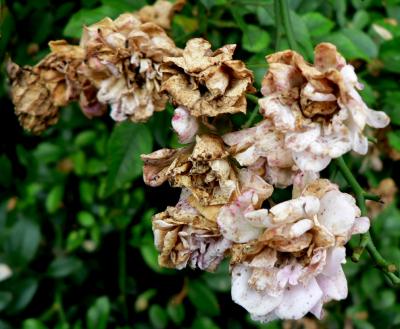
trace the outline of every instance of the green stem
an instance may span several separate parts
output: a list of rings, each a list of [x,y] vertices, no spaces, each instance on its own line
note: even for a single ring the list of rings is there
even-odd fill
[[[352,256],[352,261],[358,262],[364,250],[366,248],[370,256],[375,262],[377,267],[384,272],[393,285],[400,285],[400,277],[393,272],[397,272],[396,266],[386,261],[379,252],[376,247],[369,232],[361,235],[359,246],[355,250]],[[347,165],[342,157],[336,159],[336,163],[339,169],[346,180],[352,189],[356,196],[357,203],[361,211],[362,216],[367,216],[367,210],[365,202],[366,196],[372,196],[365,192],[351,172]]]
[[[280,49],[282,30],[282,16],[280,2],[277,0],[274,1],[275,22],[276,29],[275,42],[276,40],[275,47],[275,51],[279,51]]]
[[[60,284],[57,284],[55,295],[55,300],[54,307],[57,312],[58,312],[60,320],[63,324],[67,323],[65,314],[63,306],[62,297],[62,293],[61,289],[62,289]]]
[[[299,48],[295,39],[294,35],[294,31],[291,23],[289,7],[288,2],[288,0],[276,0],[274,1],[279,1],[280,5],[280,9],[286,34],[287,40],[288,38],[289,47],[293,50],[299,52]]]
[[[246,122],[242,127],[242,129],[245,129],[251,127],[255,120],[259,111],[259,107],[260,106],[256,105],[251,114],[249,118]]]
[[[378,195],[370,193],[364,193],[364,197],[366,200],[370,200],[374,201],[379,202],[381,201],[381,197]]]
[[[125,230],[123,227],[120,231],[119,246],[118,254],[119,262],[119,271],[118,276],[119,274],[118,281],[120,293],[120,294],[123,306],[123,313],[126,320],[128,313],[126,302],[126,235]]]
[[[258,105],[258,97],[254,95],[250,94],[246,94],[246,96],[247,100],[248,100],[257,105]]]

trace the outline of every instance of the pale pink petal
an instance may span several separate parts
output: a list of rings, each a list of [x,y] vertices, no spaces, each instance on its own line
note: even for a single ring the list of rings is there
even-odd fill
[[[265,316],[276,308],[282,301],[283,295],[275,296],[270,296],[266,293],[258,292],[255,290],[250,288],[248,284],[252,270],[248,266],[242,265],[238,265],[233,268],[232,273],[232,288],[231,292],[233,301],[238,304],[245,308],[252,316]]]
[[[178,135],[180,143],[186,144],[193,142],[198,131],[199,127],[198,123],[196,118],[190,115],[188,111],[183,107],[179,107],[174,110],[174,115],[172,119],[172,126]]]
[[[321,130],[319,125],[314,125],[308,129],[303,132],[299,132],[287,133],[285,137],[285,145],[292,150],[296,152],[300,152],[303,151],[320,136]]]
[[[314,277],[312,278],[307,285],[303,286],[301,283],[295,286],[289,286],[285,292],[283,298],[281,302],[275,311],[276,315],[281,319],[299,319],[306,315],[319,301],[323,293]]]
[[[304,151],[302,152],[293,152],[293,158],[296,164],[299,168],[300,170],[305,171],[310,171],[319,172],[326,168],[329,164],[331,160],[331,156],[319,156],[310,152]]]
[[[351,229],[351,234],[363,234],[367,232],[369,230],[370,226],[370,221],[368,217],[359,217],[358,219],[357,217]]]
[[[347,237],[354,224],[355,218],[359,216],[359,210],[355,203],[355,199],[349,195],[336,190],[333,190],[326,193],[320,200],[320,208],[318,214],[318,220],[321,225],[328,229],[328,231],[337,236],[342,236]]]
[[[367,118],[366,116],[367,124],[370,126],[376,128],[383,128],[387,126],[390,122],[390,119],[386,113],[382,111],[375,111],[370,109],[366,109],[367,113]]]
[[[217,221],[222,234],[227,239],[239,243],[244,243],[250,241],[259,237],[263,230],[262,228],[254,226],[245,218],[245,213],[254,210],[252,203],[252,199],[254,192],[248,191],[243,194],[232,204],[222,207],[218,215]]]
[[[274,223],[289,223],[297,220],[302,218],[311,217],[316,214],[320,208],[320,203],[318,198],[313,196],[303,196],[296,199],[289,200],[278,204],[274,206],[270,209],[270,213],[273,215],[273,219]]]
[[[345,247],[339,247],[333,248],[328,251],[326,263],[322,273],[316,277],[317,281],[323,292],[323,301],[327,302],[331,300],[341,300],[346,298],[348,293],[347,282],[346,278],[343,271],[341,264],[345,262]]]
[[[267,209],[258,209],[260,210],[251,211],[246,213],[245,216],[246,219],[252,226],[260,228],[269,228],[274,226],[274,224],[271,217],[270,217]]]
[[[291,130],[295,128],[295,117],[290,107],[281,103],[277,97],[273,96],[268,96],[259,100],[260,112],[264,117],[272,119],[276,128],[279,130]]]

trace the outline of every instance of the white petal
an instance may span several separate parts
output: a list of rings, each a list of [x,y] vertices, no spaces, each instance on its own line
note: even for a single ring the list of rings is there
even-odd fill
[[[272,219],[269,215],[269,213],[267,209],[258,209],[260,210],[251,211],[246,213],[245,216],[246,220],[253,226],[256,227],[265,228],[269,228],[274,226]]]
[[[355,199],[349,195],[336,190],[333,190],[326,193],[320,200],[320,209],[318,213],[318,220],[321,225],[328,229],[329,232],[336,236],[342,236],[347,237],[354,223],[356,217],[359,216],[359,210],[355,203]]]
[[[184,144],[193,142],[198,131],[199,127],[198,123],[196,118],[190,115],[188,111],[183,107],[179,107],[175,109],[173,118],[172,119],[172,126],[174,130],[175,130],[179,137],[179,141]]]
[[[369,126],[376,128],[382,128],[386,126],[390,123],[390,119],[386,113],[382,111],[375,111],[370,109],[366,109],[367,113],[366,121]]]
[[[368,217],[358,217],[360,218],[356,218],[355,222],[352,227],[351,232],[351,234],[363,234],[367,232],[369,230],[370,226],[370,221]]]
[[[300,236],[309,230],[314,226],[313,221],[309,219],[302,219],[291,226],[289,233],[289,237],[291,238],[295,238]]]
[[[274,216],[272,220],[276,223],[287,223],[295,221],[302,218],[311,217],[317,213],[320,207],[320,203],[318,198],[313,196],[303,196],[296,199],[289,200],[276,205],[270,209],[270,213]]]
[[[299,168],[300,170],[305,171],[310,171],[319,172],[326,168],[329,164],[331,160],[331,156],[319,156],[312,153],[310,152],[305,151],[301,152],[293,152],[293,158],[296,164]]]
[[[299,133],[300,132],[295,132],[286,134],[285,139],[285,145],[292,150],[296,152],[300,152],[303,151],[320,136],[321,130],[319,125],[314,125],[314,126],[307,130],[303,132]]]
[[[338,248],[333,248],[328,252],[327,257],[326,264],[321,274],[316,277],[318,283],[322,290],[324,295],[323,298],[324,302],[332,300],[341,300],[346,298],[348,293],[347,281],[341,265],[345,260],[345,247],[336,247]]]
[[[282,301],[283,295],[277,296],[270,296],[266,293],[261,293],[254,290],[249,287],[248,282],[251,273],[251,269],[247,266],[243,265],[238,265],[233,268],[232,273],[232,288],[231,292],[232,296],[232,300],[246,309],[253,316],[265,316],[276,308],[280,303]]]
[[[277,316],[281,319],[299,319],[306,315],[319,301],[322,296],[322,292],[315,279],[316,278],[312,278],[306,286],[299,284],[295,286],[290,286],[284,293],[282,301],[279,306],[275,311]]]

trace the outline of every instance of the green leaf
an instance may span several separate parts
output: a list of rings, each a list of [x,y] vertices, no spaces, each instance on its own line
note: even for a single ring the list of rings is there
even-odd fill
[[[203,282],[199,281],[190,281],[189,285],[188,294],[189,299],[194,306],[201,312],[205,315],[210,316],[217,316],[220,312],[220,308],[216,297],[212,290],[209,289]]]
[[[246,50],[250,52],[254,52],[256,53],[261,51],[267,48],[271,40],[269,35],[266,31],[255,25],[247,25],[246,31],[243,31],[242,43],[242,47]]]
[[[152,136],[146,126],[132,123],[130,122],[124,122],[113,129],[108,145],[108,174],[107,181],[106,196],[110,195],[118,189],[122,188],[124,184],[128,183],[141,176],[143,163],[140,158],[140,154],[145,154],[151,152],[153,143]]]
[[[170,302],[169,302],[167,306],[167,312],[170,318],[174,323],[175,324],[179,326],[184,320],[185,316],[185,309],[183,305]]]
[[[384,110],[390,117],[392,125],[393,124],[400,125],[400,91],[389,91],[385,93],[384,98]]]
[[[392,131],[388,132],[387,137],[388,137],[389,145],[395,149],[395,150],[400,151],[400,130],[395,130],[397,131]]]
[[[26,307],[30,303],[36,292],[38,287],[38,281],[32,277],[27,279],[23,279],[18,281],[16,285],[12,287],[11,292],[13,295],[13,299],[7,309],[8,313],[14,314],[20,311]]]
[[[39,246],[41,236],[39,227],[38,223],[24,217],[20,218],[19,217],[17,221],[10,230],[9,234],[4,242],[4,247],[9,263],[16,266],[20,266],[24,265],[33,259]]]
[[[48,195],[46,199],[46,209],[49,214],[53,214],[60,208],[62,201],[64,193],[64,187],[61,185],[55,185],[51,190]]]
[[[70,252],[78,248],[83,244],[85,237],[86,230],[80,230],[78,231],[74,231],[70,232],[67,238],[66,248],[67,252]]]
[[[61,257],[54,259],[49,266],[47,271],[47,275],[54,278],[60,278],[68,276],[82,268],[83,264],[81,260],[75,257]]]
[[[362,30],[363,29],[367,26],[370,20],[370,17],[367,11],[363,10],[360,10],[356,12],[353,18],[352,24],[351,24],[354,29]]]
[[[116,11],[117,9],[120,13],[127,12],[132,12],[141,8],[147,4],[146,0],[100,0],[103,5],[115,8]]]
[[[334,44],[338,47],[339,52],[347,59],[351,60],[352,59],[363,59],[367,61],[369,60],[368,56],[362,51],[345,35],[341,33],[337,32],[328,35],[324,37],[324,41],[333,43]]]
[[[342,32],[345,36],[351,40],[354,45],[368,57],[368,59],[375,58],[378,56],[378,48],[369,35],[361,31],[356,29],[345,28],[341,30],[343,31]]]
[[[227,0],[200,0],[203,5],[208,9],[209,9],[215,6],[227,4]]]
[[[47,327],[40,321],[36,319],[28,319],[24,321],[22,325],[22,329],[47,329]]]
[[[87,313],[87,325],[88,329],[106,329],[109,317],[110,309],[110,303],[107,297],[101,297],[96,300],[96,301],[93,306],[91,306]]]
[[[290,18],[292,22],[292,24],[294,28],[294,36],[296,40],[302,48],[303,50],[303,54],[306,58],[310,59],[313,58],[313,46],[308,28],[300,16],[297,15],[294,11],[290,11]]]
[[[38,162],[42,164],[46,164],[57,161],[58,160],[62,157],[63,151],[61,147],[48,142],[44,142],[40,144],[39,144],[37,148],[33,151],[34,156]]]
[[[84,211],[80,211],[77,216],[78,222],[84,227],[92,227],[96,222],[95,218],[90,212]]]
[[[91,145],[93,145],[96,141],[98,137],[96,132],[91,130],[87,130],[89,131],[84,131],[80,133],[75,137],[74,144],[79,147],[81,148],[84,147]]]
[[[215,324],[210,318],[204,317],[199,317],[195,319],[191,327],[191,329],[220,329],[220,327]]]
[[[85,25],[90,25],[95,23],[107,17],[114,18],[121,13],[118,7],[104,5],[93,9],[89,9],[83,8],[79,10],[79,11],[72,15],[64,29],[63,34],[67,37],[80,38],[82,33],[83,27]]]
[[[0,311],[4,310],[9,304],[12,300],[13,298],[12,293],[5,291],[0,291]]]
[[[212,289],[219,292],[227,292],[230,290],[231,286],[231,279],[229,273],[229,266],[228,262],[222,262],[215,273],[204,273],[202,276],[203,279],[211,289]]]
[[[164,309],[159,305],[155,304],[150,307],[149,312],[149,318],[153,328],[158,329],[165,329],[167,326],[168,322],[168,318],[166,313]]]
[[[302,14],[302,19],[306,25],[309,32],[312,37],[318,37],[323,36],[329,33],[335,25],[334,22],[317,12],[310,12],[303,15]]]
[[[400,73],[400,50],[399,52],[400,36],[389,41],[382,43],[379,56],[382,61],[383,61],[384,65],[384,69],[391,72]]]

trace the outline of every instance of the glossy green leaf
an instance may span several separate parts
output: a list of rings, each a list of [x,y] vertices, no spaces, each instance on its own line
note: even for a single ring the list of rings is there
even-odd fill
[[[266,31],[255,25],[248,25],[245,31],[243,31],[242,43],[242,47],[246,50],[250,52],[260,52],[268,47],[271,40],[269,35]]]
[[[303,15],[302,19],[305,23],[309,32],[312,37],[318,37],[323,36],[327,34],[332,30],[334,26],[334,22],[317,12],[310,12]]]
[[[149,318],[152,325],[155,329],[163,329],[167,328],[168,322],[168,318],[166,313],[164,309],[159,305],[155,304],[150,307],[149,312]]]
[[[108,297],[99,297],[95,302],[90,308],[87,313],[87,329],[104,329],[108,328],[108,322],[110,310],[110,303]]]
[[[52,263],[49,266],[47,270],[47,275],[54,278],[62,278],[72,274],[76,271],[78,271],[83,265],[82,261],[79,259],[75,257],[61,257],[54,259]]]
[[[207,287],[205,283],[198,281],[193,280],[189,282],[188,295],[189,299],[194,306],[202,313],[209,316],[214,316],[219,315],[220,309],[218,301],[215,295],[211,289]]]
[[[47,196],[46,201],[46,210],[47,210],[49,214],[53,214],[61,207],[62,201],[64,194],[64,187],[60,185],[56,185],[58,186],[54,186]]]
[[[130,182],[142,175],[142,162],[139,155],[143,154],[150,153],[152,149],[153,138],[148,129],[145,125],[134,124],[130,122],[125,122],[116,126],[111,135],[108,146],[108,171],[106,195],[110,195],[126,183]]]
[[[184,321],[185,315],[185,308],[182,304],[178,304],[170,302],[169,302],[167,306],[167,312],[169,317],[172,321],[174,324],[179,325]]]
[[[101,20],[106,17],[110,17],[113,18],[121,13],[118,8],[111,6],[104,5],[93,9],[89,9],[83,8],[81,9],[73,15],[72,15],[64,29],[63,36],[77,38],[81,36],[84,25],[90,25],[95,23]]]

